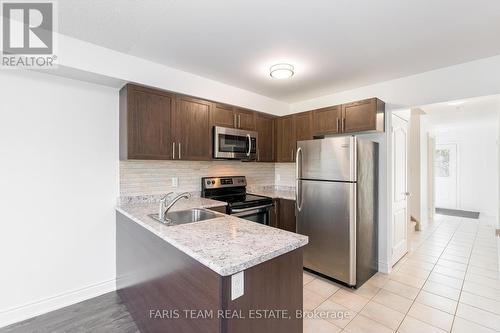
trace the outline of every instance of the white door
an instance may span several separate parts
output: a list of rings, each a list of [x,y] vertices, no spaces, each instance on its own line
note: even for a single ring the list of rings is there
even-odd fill
[[[454,209],[458,208],[458,197],[457,193],[458,187],[457,160],[457,144],[436,144],[434,165],[435,183],[435,206],[439,208],[445,208]]]
[[[396,116],[392,116],[392,165],[393,169],[392,206],[392,263],[393,265],[407,253],[408,249],[408,230],[409,218],[408,205],[407,174],[408,126],[408,122]]]

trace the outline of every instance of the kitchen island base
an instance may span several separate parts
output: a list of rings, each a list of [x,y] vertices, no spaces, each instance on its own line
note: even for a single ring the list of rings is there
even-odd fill
[[[255,332],[298,333],[302,332],[302,320],[300,316],[303,304],[302,293],[302,247],[244,270],[244,294],[232,301],[231,276],[221,276],[159,237],[117,211],[116,231],[117,235],[116,264],[118,294],[130,312],[141,332],[169,332],[246,333]]]

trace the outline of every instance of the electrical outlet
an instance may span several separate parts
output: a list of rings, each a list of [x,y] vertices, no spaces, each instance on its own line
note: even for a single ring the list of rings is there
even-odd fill
[[[231,276],[231,300],[234,300],[244,295],[244,271],[235,274]]]
[[[175,188],[179,187],[178,186],[178,177],[173,177],[171,178],[172,184],[171,186]]]

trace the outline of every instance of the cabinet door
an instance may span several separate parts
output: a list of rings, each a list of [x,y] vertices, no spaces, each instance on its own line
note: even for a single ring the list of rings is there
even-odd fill
[[[173,121],[175,132],[174,140],[176,151],[175,159],[188,160],[210,160],[212,155],[212,145],[210,132],[210,119],[211,103],[207,101],[197,99],[183,96],[178,96],[176,103],[176,107],[173,116]]]
[[[257,161],[262,162],[274,162],[274,117],[269,116],[261,114],[256,114],[256,129],[258,133],[257,150]]]
[[[281,117],[276,120],[276,144],[277,162],[294,162],[295,157],[296,141],[295,118],[293,115]]]
[[[278,228],[279,226],[279,222],[278,224],[279,218],[279,199],[273,199],[273,207],[271,210],[270,226],[273,227]]]
[[[333,106],[312,111],[313,135],[335,134],[341,132],[341,117],[342,119],[341,110],[341,106]]]
[[[255,130],[255,112],[250,110],[241,109],[237,108],[235,111],[237,118],[237,128],[243,129],[246,130]]]
[[[307,140],[313,139],[312,130],[312,112],[302,112],[304,113],[295,114],[296,128],[296,141]]]
[[[121,159],[172,159],[171,131],[171,118],[175,99],[173,94],[146,88],[143,88],[131,85],[126,85],[120,92],[120,151]]]
[[[344,132],[348,133],[352,132],[369,131],[377,130],[377,118],[378,108],[379,104],[376,98],[369,99],[355,102],[342,105],[342,109],[343,125],[342,127]]]
[[[279,219],[278,224],[278,228],[292,232],[296,232],[296,226],[295,205],[295,201],[293,200],[279,199],[279,214],[278,212]]]
[[[224,127],[233,128],[236,126],[236,115],[232,106],[217,103],[213,103],[211,114],[211,120],[212,126],[220,126]]]

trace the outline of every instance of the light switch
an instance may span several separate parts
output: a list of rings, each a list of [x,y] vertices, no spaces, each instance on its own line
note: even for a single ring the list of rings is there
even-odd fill
[[[234,300],[244,295],[244,271],[235,274],[231,276],[231,300]]]
[[[171,186],[175,188],[179,187],[178,186],[178,177],[172,177],[171,179],[172,183]]]

